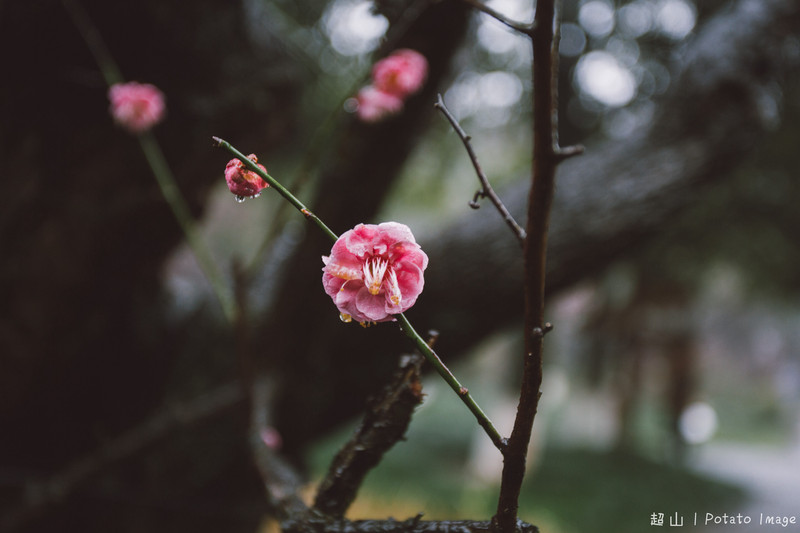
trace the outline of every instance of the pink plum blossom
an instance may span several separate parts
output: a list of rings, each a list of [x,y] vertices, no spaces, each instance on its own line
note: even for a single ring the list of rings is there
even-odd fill
[[[374,322],[393,321],[392,315],[404,312],[415,303],[424,286],[423,272],[428,265],[428,258],[416,242],[408,226],[395,222],[387,222],[378,225],[360,224],[341,235],[333,246],[330,255],[322,258],[324,264],[322,280],[324,289],[340,311],[340,318],[346,322],[354,320],[364,325]]]
[[[375,64],[372,70],[373,85],[378,89],[386,93],[392,94],[404,99],[418,91],[422,86],[427,76],[428,66],[426,58],[420,53],[410,49],[400,49]]]
[[[360,90],[356,98],[358,103],[357,112],[360,119],[365,122],[376,122],[388,116],[399,113],[403,107],[403,99],[393,94],[382,91],[372,86],[366,86]]]
[[[225,170],[225,178],[230,191],[236,196],[237,200],[242,201],[246,198],[258,197],[262,189],[269,187],[268,183],[254,171],[248,169],[242,161],[237,158],[229,160]],[[266,168],[262,165],[257,163],[258,160],[255,154],[251,154],[247,157],[254,162],[261,169],[266,173]]]
[[[267,448],[277,451],[282,447],[282,438],[279,432],[273,426],[265,426],[260,429],[259,436],[261,440]]]
[[[111,103],[110,112],[116,123],[136,135],[150,129],[164,118],[165,112],[165,99],[163,93],[153,85],[134,82],[118,83],[111,86],[108,92],[108,96]]]

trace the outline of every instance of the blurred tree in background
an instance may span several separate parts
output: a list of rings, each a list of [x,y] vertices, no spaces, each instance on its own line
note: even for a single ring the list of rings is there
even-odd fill
[[[257,369],[275,382],[270,413],[287,455],[300,466],[309,446],[354,415],[389,376],[399,354],[411,348],[389,328],[344,327],[320,286],[321,255],[330,247],[268,193],[239,207],[223,189],[224,156],[210,148],[216,134],[251,153],[304,198],[335,231],[392,218],[413,226],[431,259],[425,293],[410,315],[419,326],[440,331],[437,347],[451,362],[519,321],[521,270],[517,244],[494,211],[466,207],[478,185],[460,144],[432,107],[437,91],[471,135],[485,169],[513,211],[522,212],[530,163],[530,51],[526,41],[456,0],[219,1],[114,3],[86,0],[82,3],[127,79],[157,84],[167,96],[168,117],[155,134],[227,277],[246,294],[246,331],[229,330],[137,145],[108,118],[107,87],[82,36],[61,3],[10,1],[0,4],[0,28],[5,76],[0,86],[0,250],[0,428],[0,516],[30,505],[37,513],[13,531],[254,530],[267,509],[246,440],[247,414],[237,390],[237,349],[253,353]],[[731,273],[742,293],[739,310],[755,300],[797,318],[798,268],[796,146],[800,137],[796,70],[800,57],[800,10],[792,1],[563,0],[560,105],[562,143],[585,142],[588,153],[561,166],[552,224],[549,284],[554,297],[588,283],[605,320],[586,324],[590,346],[572,372],[619,362],[645,348],[596,357],[616,341],[648,342],[643,309],[674,308],[679,315],[719,287],[720,271]],[[356,121],[349,99],[364,82],[374,59],[402,46],[422,51],[430,62],[429,82],[397,118],[372,126]],[[783,335],[777,360],[798,374],[797,339]],[[531,3],[497,0],[493,7],[519,20],[531,20]],[[620,387],[619,419],[643,397]],[[693,395],[675,388],[672,424]],[[672,371],[695,384],[698,370],[689,363]],[[645,380],[641,371],[621,377],[629,385]]]

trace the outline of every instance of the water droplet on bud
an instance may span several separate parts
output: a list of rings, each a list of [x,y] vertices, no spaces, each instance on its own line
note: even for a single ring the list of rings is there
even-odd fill
[[[253,199],[257,198],[262,195],[260,191],[255,194],[250,196],[235,195],[235,201],[238,203],[242,203],[247,199]]]

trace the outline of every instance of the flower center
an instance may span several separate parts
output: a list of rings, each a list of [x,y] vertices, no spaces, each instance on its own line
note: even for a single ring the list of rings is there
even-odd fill
[[[401,301],[402,297],[398,282],[397,277],[393,269],[389,269],[388,282],[388,288],[390,301],[395,305],[399,305]]]
[[[388,260],[377,257],[372,257],[366,261],[363,268],[364,282],[370,294],[375,295],[379,294],[383,279],[388,267]]]

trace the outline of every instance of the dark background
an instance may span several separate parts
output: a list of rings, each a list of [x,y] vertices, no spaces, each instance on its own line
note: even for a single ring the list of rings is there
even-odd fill
[[[465,205],[478,186],[459,141],[431,105],[440,91],[472,137],[482,163],[513,212],[522,213],[530,158],[530,88],[528,47],[459,2],[377,1],[390,29],[385,40],[336,49],[336,25],[355,17],[344,2],[164,1],[82,3],[126,79],[156,84],[167,95],[167,119],[154,131],[183,193],[231,286],[235,263],[247,298],[246,333],[229,327],[191,255],[135,139],[114,126],[108,114],[107,87],[86,42],[60,2],[0,2],[0,39],[4,51],[0,106],[0,517],[32,509],[9,531],[254,530],[267,510],[245,440],[248,413],[234,395],[217,405],[205,400],[239,381],[236,350],[244,348],[275,384],[270,410],[287,456],[302,469],[310,446],[353,417],[409,347],[391,324],[373,328],[345,327],[319,285],[321,258],[331,245],[271,193],[237,206],[221,184],[227,154],[212,147],[211,135],[223,137],[246,153],[256,152],[272,175],[294,188],[336,232],[389,218],[410,224],[431,259],[425,291],[409,317],[419,330],[439,330],[438,350],[449,362],[464,359],[492,337],[519,329],[521,264],[517,243],[488,204],[474,212]],[[551,230],[550,283],[554,314],[565,324],[551,360],[571,384],[569,400],[586,391],[603,391],[611,414],[600,437],[589,435],[593,420],[581,420],[569,444],[617,450],[664,465],[692,465],[677,419],[686,407],[699,399],[715,405],[721,438],[796,444],[798,366],[797,294],[800,289],[796,165],[800,25],[793,1],[672,3],[693,17],[687,33],[670,31],[669,2],[641,1],[604,4],[616,21],[606,33],[579,16],[583,3],[564,1],[563,16],[574,51],[561,57],[561,143],[585,142],[587,153],[562,165]],[[398,47],[414,47],[430,60],[430,79],[400,115],[377,125],[360,124],[341,105],[367,78],[372,59]],[[623,103],[603,101],[575,75],[587,54],[602,50],[633,77],[634,94]],[[502,355],[496,393],[515,396],[514,341]],[[168,415],[175,405],[208,407],[197,424]],[[631,4],[651,15],[642,33],[623,20]],[[159,416],[169,421],[155,439],[144,428]],[[582,506],[576,493],[565,493],[566,508]],[[121,441],[129,445],[124,453],[109,453]]]

